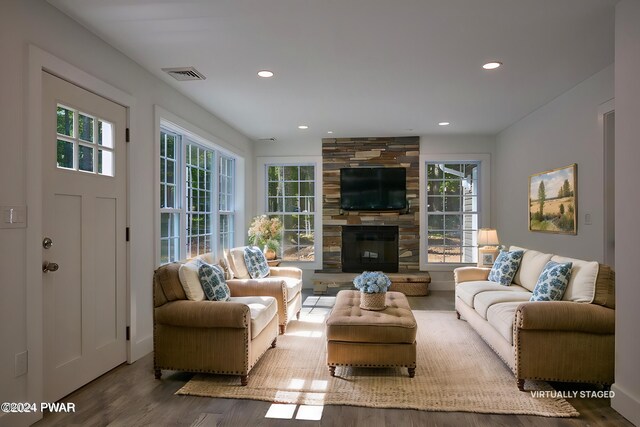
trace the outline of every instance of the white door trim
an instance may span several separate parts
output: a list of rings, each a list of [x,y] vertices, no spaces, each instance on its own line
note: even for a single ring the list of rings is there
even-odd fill
[[[42,157],[40,152],[42,127],[41,107],[42,97],[42,74],[43,70],[75,84],[127,108],[127,127],[132,121],[132,108],[135,104],[134,97],[33,45],[28,45],[28,77],[26,89],[26,130],[27,140],[25,149],[24,164],[26,179],[27,224],[26,235],[26,314],[28,362],[27,383],[27,402],[41,402],[43,398],[43,305],[41,259],[42,221],[43,217],[42,206]],[[127,254],[127,324],[133,326],[130,319],[135,318],[135,307],[131,302],[131,292],[129,280],[129,254]],[[133,338],[127,344],[127,361],[136,360],[131,356],[136,350],[132,348]],[[129,224],[129,193],[130,185],[127,181],[127,224]],[[40,412],[35,412],[29,424],[43,417]],[[127,146],[128,159],[130,150]],[[126,169],[131,169],[129,164]]]
[[[613,236],[611,233],[610,221],[615,221],[608,209],[611,203],[610,197],[614,195],[608,193],[608,173],[614,173],[608,165],[609,156],[607,149],[607,138],[605,134],[605,117],[607,114],[615,111],[615,99],[611,99],[599,105],[597,110],[598,114],[598,125],[599,133],[602,138],[603,178],[603,197],[602,201],[603,205],[604,220],[603,235],[603,248],[602,259],[604,263],[615,269],[615,265],[611,265],[609,258],[610,254],[609,242]]]

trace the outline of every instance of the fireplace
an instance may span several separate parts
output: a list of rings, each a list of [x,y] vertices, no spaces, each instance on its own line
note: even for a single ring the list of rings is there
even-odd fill
[[[371,271],[398,272],[399,262],[398,226],[342,226],[342,249],[341,253],[342,271],[360,273],[367,270]]]

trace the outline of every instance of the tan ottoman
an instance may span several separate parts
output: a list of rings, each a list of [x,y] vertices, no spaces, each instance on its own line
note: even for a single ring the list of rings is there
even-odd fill
[[[387,309],[379,311],[360,310],[360,291],[344,290],[337,293],[335,305],[326,322],[327,348],[327,363],[331,375],[335,377],[335,367],[339,365],[362,367],[407,367],[410,378],[415,376],[416,358],[416,339],[417,324],[405,295],[399,292],[386,292]]]

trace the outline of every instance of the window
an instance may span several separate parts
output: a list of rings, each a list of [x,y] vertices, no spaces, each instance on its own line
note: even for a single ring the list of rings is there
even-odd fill
[[[315,235],[316,207],[315,164],[277,165],[271,164],[266,166],[266,215],[279,217],[283,225],[283,235],[281,251],[281,255],[284,261],[315,261]]]
[[[114,125],[104,120],[65,106],[58,104],[56,114],[57,126],[57,146],[56,155],[58,168],[114,177]]]
[[[175,261],[180,259],[180,221],[181,211],[177,196],[179,192],[177,187],[178,175],[178,169],[177,165],[178,157],[179,136],[169,132],[161,132],[160,149],[160,193],[161,225],[160,239],[161,253],[161,262],[164,263]]]
[[[479,183],[480,161],[448,162],[426,162],[426,186],[427,252],[427,260],[428,264],[437,263],[477,263],[477,241],[476,234],[479,227]]]
[[[234,217],[233,213],[234,207],[234,187],[235,165],[234,159],[227,157],[221,155],[219,169],[219,207],[218,211],[219,215],[219,247],[222,249],[229,249],[233,246],[234,236],[233,232],[234,228]]]
[[[235,159],[217,150],[205,146],[192,140],[188,136],[162,128],[160,136],[160,262],[165,263],[187,258],[191,258],[207,252],[220,252],[231,247],[234,241],[233,229],[235,212],[234,207],[235,191],[234,187],[235,169]]]
[[[190,258],[211,251],[212,193],[212,170],[214,165],[212,164],[213,152],[193,144],[185,144],[186,156],[186,204],[187,226],[187,257]]]

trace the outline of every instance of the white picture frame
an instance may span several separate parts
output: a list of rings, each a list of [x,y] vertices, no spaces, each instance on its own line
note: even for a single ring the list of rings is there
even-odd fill
[[[491,266],[494,264],[495,260],[495,255],[492,251],[488,253],[482,253],[481,256],[481,262],[483,266]]]

